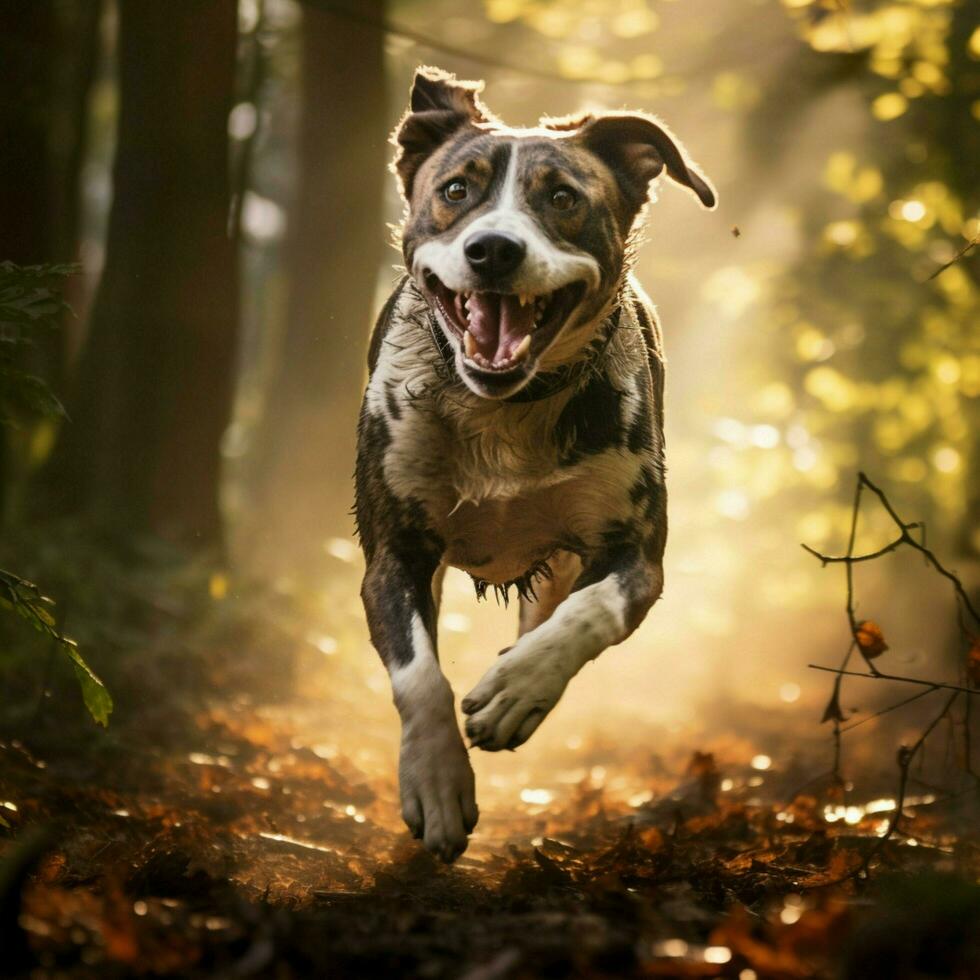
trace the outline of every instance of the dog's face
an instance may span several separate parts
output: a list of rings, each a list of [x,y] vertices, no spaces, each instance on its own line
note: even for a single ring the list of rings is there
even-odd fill
[[[686,159],[672,135],[649,117],[629,114],[542,121],[537,129],[510,129],[493,117],[477,98],[480,83],[460,82],[437,69],[420,69],[414,79],[410,108],[393,136],[398,149],[394,166],[409,209],[401,235],[406,266],[435,311],[439,323],[454,350],[457,370],[468,387],[482,397],[501,398],[514,394],[530,380],[541,365],[569,360],[586,347],[621,283],[629,237],[647,197],[650,181],[663,171],[694,192],[705,207],[714,207],[714,190]]]

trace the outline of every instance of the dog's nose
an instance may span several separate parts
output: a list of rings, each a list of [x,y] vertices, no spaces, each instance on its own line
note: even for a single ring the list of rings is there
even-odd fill
[[[510,234],[496,231],[484,231],[473,234],[464,244],[464,253],[473,270],[487,277],[505,276],[513,272],[520,264],[526,253],[525,242]]]

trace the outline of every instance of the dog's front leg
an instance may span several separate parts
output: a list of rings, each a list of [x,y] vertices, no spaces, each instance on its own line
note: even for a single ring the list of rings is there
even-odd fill
[[[416,553],[400,555],[382,549],[369,557],[362,593],[372,640],[389,670],[395,703],[402,722],[399,779],[403,818],[414,836],[423,840],[426,848],[449,864],[467,849],[467,836],[478,820],[472,768],[457,724],[452,690],[439,665],[436,652],[436,611],[431,585],[436,563]]]
[[[641,544],[624,543],[613,550],[607,550],[590,560],[570,593],[547,620],[519,638],[515,645],[496,661],[461,704],[468,717],[465,730],[473,745],[491,751],[512,749],[526,741],[557,702],[571,678],[587,663],[609,646],[619,643],[633,632],[662,591],[663,576],[659,553],[652,557]]]

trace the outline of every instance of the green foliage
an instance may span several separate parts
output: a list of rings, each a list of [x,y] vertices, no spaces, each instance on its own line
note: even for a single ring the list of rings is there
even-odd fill
[[[53,418],[65,416],[65,409],[42,379],[22,369],[18,363],[35,343],[39,334],[57,329],[60,318],[71,309],[60,295],[59,286],[79,268],[73,265],[19,266],[10,262],[0,262],[0,424],[13,425],[26,418]]]
[[[64,281],[78,269],[73,265],[20,266],[3,261],[0,265],[0,425],[14,426],[25,419],[66,417],[63,406],[44,381],[20,367],[18,363],[32,346],[40,333],[57,329],[60,318],[70,309],[58,290]],[[51,600],[41,594],[37,586],[0,568],[0,607],[19,615],[61,648],[72,663],[86,707],[97,724],[106,726],[113,706],[111,697],[102,682],[85,661],[74,642],[60,631],[50,611]]]
[[[761,298],[756,344],[742,381],[755,403],[749,421],[782,426],[781,465],[772,469],[772,493],[791,494],[796,511],[810,509],[796,530],[801,537],[829,542],[847,530],[848,473],[859,465],[879,473],[902,494],[926,500],[926,522],[965,554],[980,554],[980,534],[970,517],[976,510],[980,458],[975,443],[980,375],[980,334],[975,327],[980,300],[980,269],[974,244],[980,234],[980,184],[976,179],[980,142],[980,37],[967,6],[946,0],[877,0],[859,6],[807,0],[784,1],[808,50],[781,66],[762,87],[764,95],[748,122],[752,138],[768,158],[758,166],[789,165],[808,110],[823,111],[810,84],[798,84],[800,76],[819,79],[821,98],[849,96],[842,126],[830,121],[819,159],[819,180],[809,184],[792,217],[799,255],[749,284]],[[832,511],[822,502],[835,487],[839,495]]]
[[[73,640],[63,635],[50,611],[53,601],[41,594],[37,586],[0,568],[0,607],[16,613],[30,624],[35,630],[46,635],[63,650],[72,663],[80,686],[84,702],[92,717],[98,724],[106,726],[113,707],[112,699],[103,683],[85,661]]]

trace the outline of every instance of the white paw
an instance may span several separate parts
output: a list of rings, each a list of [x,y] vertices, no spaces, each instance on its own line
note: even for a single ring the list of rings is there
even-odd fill
[[[450,864],[466,850],[469,835],[478,821],[473,774],[466,749],[458,730],[455,718],[445,719],[430,716],[403,726],[399,768],[402,815],[413,836],[422,840],[426,849]]]
[[[473,746],[492,751],[515,748],[526,741],[561,697],[570,677],[559,653],[552,649],[535,649],[530,644],[523,647],[518,643],[512,650],[499,657],[462,703],[462,710],[469,716],[464,726]]]

